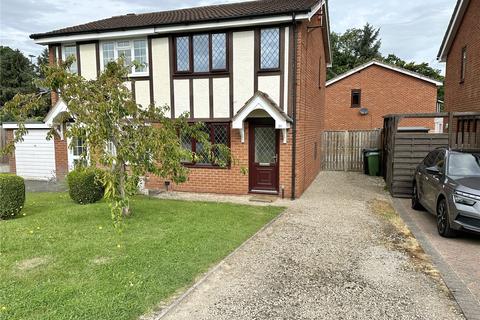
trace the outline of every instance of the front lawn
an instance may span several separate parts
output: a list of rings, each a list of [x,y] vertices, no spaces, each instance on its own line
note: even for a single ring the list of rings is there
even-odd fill
[[[196,202],[170,201],[139,197],[132,201],[134,216],[126,221],[124,230],[120,233],[112,227],[108,205],[104,202],[85,206],[74,204],[66,193],[28,193],[26,205],[19,218],[11,220],[0,221],[0,318],[13,319],[135,319],[140,315],[150,311],[163,299],[167,298],[178,289],[190,285],[198,275],[220,260],[237,247],[266,223],[281,212],[282,208]]]

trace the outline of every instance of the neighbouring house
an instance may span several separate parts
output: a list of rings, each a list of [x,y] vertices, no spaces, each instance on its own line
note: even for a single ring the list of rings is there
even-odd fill
[[[442,83],[419,74],[405,69],[378,61],[372,60],[326,82],[326,102],[324,126],[326,130],[367,130],[383,128],[383,116],[390,114],[407,113],[432,113],[437,111],[437,87],[442,85]],[[406,119],[401,122],[401,126],[435,128],[434,119]]]
[[[238,194],[265,193],[294,198],[300,196],[315,178],[320,169],[320,143],[325,105],[325,82],[326,68],[331,62],[327,0],[261,0],[141,14],[128,14],[44,33],[30,35],[37,44],[48,45],[51,64],[72,55],[78,61],[70,69],[88,79],[95,78],[107,62],[122,56],[128,61],[136,60],[145,66],[133,68],[128,84],[138,104],[145,106],[151,103],[171,106],[171,118],[189,112],[191,122],[202,121],[206,124],[213,142],[229,145],[236,160],[229,168],[219,168],[203,160],[184,164],[191,168],[188,182],[180,185],[170,185],[169,190]],[[43,123],[28,124],[30,130],[23,143],[18,144],[14,155],[10,160],[11,171],[29,178],[62,178],[73,166],[83,147],[82,141],[73,141],[73,148],[66,148],[70,141],[63,140],[60,127],[54,141],[45,141],[44,136],[58,115],[68,109],[63,100],[54,94],[52,108]],[[146,189],[164,189],[169,182],[150,175],[145,184]],[[182,145],[197,152],[201,146],[189,139]],[[17,124],[6,124],[11,136]]]
[[[480,112],[480,0],[458,0],[438,54],[438,59],[446,64],[445,89],[445,111],[469,112],[473,111]]]

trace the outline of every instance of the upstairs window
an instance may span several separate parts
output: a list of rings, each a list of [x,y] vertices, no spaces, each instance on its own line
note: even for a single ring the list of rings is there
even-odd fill
[[[359,108],[361,104],[361,90],[359,89],[353,89],[351,92],[351,107],[354,108]]]
[[[265,70],[278,69],[280,62],[280,32],[279,28],[271,28],[267,29],[260,29],[260,69]]]
[[[130,73],[133,75],[145,75],[148,71],[147,46],[147,41],[144,39],[138,39],[134,40],[126,40],[103,42],[102,45],[102,60],[104,68],[110,61],[115,61],[121,57],[123,57],[125,65],[131,65],[133,61],[134,61],[140,64],[138,67],[132,67]]]
[[[175,62],[176,60],[175,69],[176,73],[207,73],[223,71],[227,71],[227,38],[226,33],[215,33],[211,34],[197,34],[190,36],[181,36],[175,38]]]
[[[68,70],[72,73],[78,73],[78,63],[77,50],[76,45],[68,45],[63,47],[63,55],[62,59],[65,61],[68,57],[73,57],[76,59],[75,60],[71,65]]]
[[[464,82],[465,78],[465,74],[467,57],[467,48],[465,47],[463,47],[461,53],[461,63],[460,78],[460,82]]]

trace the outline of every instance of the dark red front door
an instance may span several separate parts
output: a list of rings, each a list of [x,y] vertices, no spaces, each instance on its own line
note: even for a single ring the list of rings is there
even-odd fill
[[[278,166],[279,161],[278,152],[278,143],[279,139],[278,130],[275,129],[273,122],[267,121],[253,121],[250,122],[249,139],[249,183],[251,192],[259,192],[278,193],[278,187],[279,175]]]

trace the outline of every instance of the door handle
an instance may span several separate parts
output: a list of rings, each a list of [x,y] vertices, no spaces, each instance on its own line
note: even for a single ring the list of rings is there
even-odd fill
[[[273,157],[275,165],[277,163],[278,155],[279,154],[275,154],[276,155]]]

